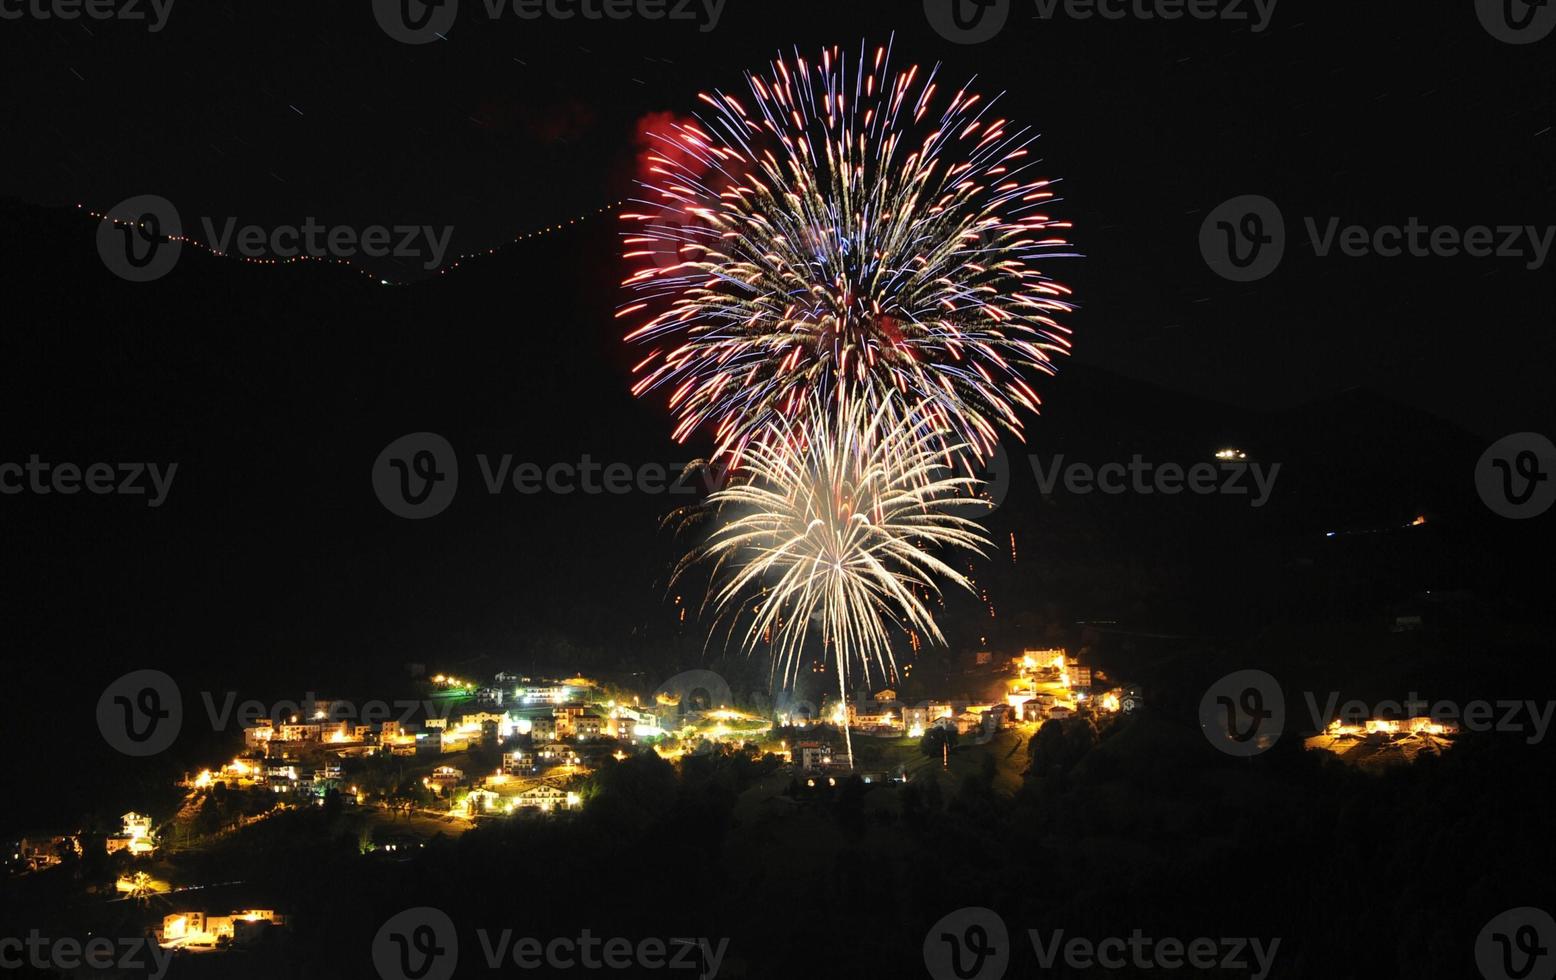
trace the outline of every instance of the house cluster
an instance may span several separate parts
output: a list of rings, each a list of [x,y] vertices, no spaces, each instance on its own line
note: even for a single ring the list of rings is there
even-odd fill
[[[108,854],[126,851],[133,856],[141,856],[153,853],[156,849],[156,841],[152,831],[152,819],[145,815],[132,811],[121,816],[121,832],[106,839],[106,849]]]
[[[1462,729],[1456,722],[1420,716],[1407,718],[1371,718],[1346,721],[1336,718],[1322,731],[1304,739],[1305,749],[1330,752],[1346,763],[1370,770],[1413,762],[1421,756],[1440,756],[1451,748]]]
[[[213,947],[244,944],[258,938],[268,930],[285,925],[284,917],[269,909],[249,909],[222,915],[215,915],[200,911],[183,911],[166,915],[160,928],[155,931],[156,940],[161,947],[167,949]]]
[[[26,872],[42,870],[60,865],[67,856],[83,856],[82,833],[31,833],[13,840],[11,864],[16,870]],[[120,831],[105,838],[106,853],[110,855],[122,852],[138,857],[155,853],[157,846],[152,819],[148,816],[132,811],[121,816]]]
[[[951,728],[966,736],[990,735],[1002,729],[1011,719],[1010,707],[1000,702],[980,702],[969,699],[934,700],[906,704],[900,701],[895,690],[885,689],[862,701],[834,704],[822,719],[840,725],[846,719],[850,727],[859,733],[883,737],[921,737],[932,727]]]
[[[395,755],[416,755],[428,735],[415,724],[392,719],[374,723],[360,723],[347,720],[326,722],[328,707],[320,707],[312,720],[277,721],[263,717],[245,729],[245,744],[248,749],[266,754],[283,754],[298,747],[319,746],[337,749],[343,755],[357,755],[378,752]]]
[[[288,758],[311,749],[325,749],[344,757],[378,753],[399,756],[460,752],[484,744],[501,744],[516,735],[530,735],[536,746],[607,738],[628,741],[661,736],[657,712],[634,705],[583,702],[585,687],[499,674],[497,687],[481,688],[438,674],[433,683],[457,686],[458,694],[476,698],[476,703],[446,716],[427,716],[418,720],[390,719],[371,724],[348,721],[328,721],[334,714],[332,702],[317,702],[313,718],[278,721],[263,718],[244,730],[249,754]],[[212,774],[216,778],[247,778],[249,774],[237,771]]]
[[[66,855],[80,856],[83,852],[78,834],[30,833],[13,841],[11,863],[18,871],[37,871],[56,866],[62,863]]]
[[[492,775],[468,781],[464,772],[456,767],[444,765],[437,768],[422,782],[438,797],[450,800],[455,810],[472,819],[481,816],[531,812],[546,813],[576,807],[579,802],[579,796],[543,782],[527,785],[530,781],[519,778],[534,772],[510,764],[516,755],[523,754],[524,750],[505,753],[503,768]],[[577,765],[578,755],[571,753],[572,764]]]
[[[577,793],[569,792],[546,783],[540,783],[506,794],[500,791],[505,785],[500,778],[486,780],[464,797],[462,805],[465,815],[473,819],[480,816],[514,814],[534,814],[543,815],[575,808],[581,803]]]
[[[1011,666],[1014,677],[1009,683],[1007,702],[1022,720],[1036,722],[1073,717],[1081,704],[1089,702],[1095,709],[1106,714],[1133,709],[1137,697],[1129,689],[1118,687],[1099,689],[1108,682],[1102,671],[1084,665],[1062,648],[1050,649],[1030,649],[1012,660]]]
[[[246,759],[240,757],[216,770],[207,769],[195,774],[186,774],[179,785],[195,789],[207,789],[219,782],[236,789],[263,788],[280,795],[321,799],[332,790],[344,789],[342,767],[338,762],[326,762],[318,766],[307,766],[286,757],[271,759]],[[344,794],[348,802],[355,799],[351,794]]]

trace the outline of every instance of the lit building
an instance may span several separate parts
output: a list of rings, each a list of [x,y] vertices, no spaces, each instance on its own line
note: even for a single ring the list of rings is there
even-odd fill
[[[112,854],[125,849],[133,856],[138,856],[153,853],[157,847],[152,832],[151,817],[132,811],[123,815],[121,833],[106,839],[106,852]]]
[[[542,784],[521,792],[515,799],[515,806],[519,809],[548,813],[560,808],[576,805],[576,797],[552,786]]]
[[[565,705],[556,707],[553,711],[553,716],[555,723],[555,732],[557,737],[570,738],[576,734],[576,725],[577,719],[586,714],[586,709],[579,705]]]
[[[256,721],[254,725],[245,728],[245,745],[252,748],[263,746],[275,738],[275,731],[271,719],[263,718]]]
[[[31,834],[17,841],[13,855],[13,860],[23,863],[29,870],[37,870],[61,864],[63,854],[68,852],[81,855],[80,841],[73,835]]]
[[[496,811],[499,805],[500,799],[499,795],[491,790],[483,789],[473,789],[463,801],[465,812],[471,817]]]
[[[553,684],[531,684],[523,684],[515,688],[515,698],[520,702],[532,704],[564,704],[570,699],[570,691],[566,686]]]
[[[303,722],[299,723],[283,723],[278,727],[276,739],[285,742],[295,742],[320,741],[322,734],[323,726],[317,722]]]
[[[187,946],[214,946],[221,943],[241,943],[250,939],[266,928],[284,926],[284,917],[271,910],[255,909],[219,916],[193,911],[178,912],[165,916],[156,937],[161,948],[177,948]]]
[[[822,742],[810,741],[798,742],[792,751],[793,757],[797,758],[803,772],[814,772],[819,771],[832,764],[832,750],[830,744]]]
[[[950,702],[931,702],[922,705],[906,706],[902,708],[902,724],[912,736],[915,733],[920,736],[936,722],[942,719],[955,719],[956,709]]]

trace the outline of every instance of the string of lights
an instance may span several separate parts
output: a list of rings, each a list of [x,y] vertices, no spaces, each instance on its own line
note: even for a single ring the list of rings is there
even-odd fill
[[[443,275],[459,267],[462,262],[468,259],[494,255],[501,249],[527,240],[554,233],[605,214],[616,211],[627,203],[627,199],[621,199],[591,211],[583,212],[563,223],[546,226],[518,236],[511,240],[500,245],[485,249],[462,254],[453,261],[439,270],[439,274]]]
[[[285,266],[308,261],[344,266],[356,273],[384,285],[403,285],[403,282],[391,282],[345,258],[317,256],[304,254],[283,258],[256,257],[239,255],[222,250],[189,235],[163,235],[162,240],[196,247],[214,256],[258,266]],[[440,277],[452,271],[468,260],[492,256],[507,247],[558,232],[617,210],[628,202],[624,199],[576,215],[565,221],[547,225],[518,235],[496,246],[463,253],[437,270]],[[78,202],[77,211],[98,221],[110,221],[117,226],[148,230],[140,218],[120,217],[96,210]]]
[[[232,259],[248,264],[263,266],[283,266],[305,261],[314,261],[351,267],[353,271],[370,278],[380,278],[365,270],[356,268],[348,259],[303,255],[284,258],[265,258],[237,255],[223,251],[189,235],[167,235],[154,228],[150,228],[139,218],[123,218],[89,208],[83,204],[77,203],[77,210],[99,221],[111,221],[116,227],[128,227],[152,231],[160,236],[163,241],[173,242],[198,248],[214,256]]]

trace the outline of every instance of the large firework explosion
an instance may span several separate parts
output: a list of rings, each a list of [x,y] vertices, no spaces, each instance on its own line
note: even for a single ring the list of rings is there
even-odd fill
[[[704,547],[690,554],[683,566],[709,560],[718,564],[710,601],[720,614],[732,617],[731,630],[744,623],[741,641],[748,653],[763,641],[771,645],[774,680],[782,673],[785,686],[792,684],[814,630],[834,663],[845,712],[843,727],[851,766],[854,760],[846,718],[848,672],[857,664],[868,682],[872,669],[895,672],[890,632],[912,630],[944,643],[925,600],[939,593],[939,577],[969,588],[966,578],[935,555],[942,550],[982,551],[988,542],[979,524],[955,512],[967,503],[977,480],[957,474],[946,462],[944,436],[925,423],[903,426],[886,406],[871,407],[856,399],[826,406],[816,395],[798,422],[777,421],[771,438],[752,440],[746,456],[744,479],[710,496],[709,503],[724,520]]]
[[[1068,290],[1037,268],[1038,260],[1073,255],[1062,233],[1070,224],[1049,217],[1053,182],[1032,174],[1034,133],[997,116],[994,101],[959,87],[944,105],[936,71],[893,67],[889,44],[851,60],[834,47],[815,60],[775,60],[768,75],[748,74],[749,98],[718,92],[700,96],[709,110],[658,135],[641,211],[623,216],[638,224],[626,238],[628,258],[645,264],[625,281],[635,295],[618,315],[647,317],[628,337],[652,348],[638,366],[634,393],[667,392],[678,441],[707,425],[717,436],[717,457],[738,464],[751,444],[808,404],[813,391],[888,408],[906,424],[918,417],[978,457],[992,453],[1000,428],[1021,434],[1020,408],[1036,411],[1041,401],[1022,372],[1053,373],[1055,356],[1068,351],[1067,330],[1056,318],[1071,309]]]

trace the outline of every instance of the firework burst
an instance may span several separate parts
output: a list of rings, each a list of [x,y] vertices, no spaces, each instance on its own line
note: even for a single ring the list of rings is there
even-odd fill
[[[837,671],[840,691],[846,706],[849,671],[858,666],[867,682],[873,671],[895,671],[891,631],[911,631],[944,643],[927,603],[939,594],[939,578],[970,588],[966,578],[936,555],[943,550],[982,552],[988,543],[980,524],[955,512],[970,502],[977,480],[957,474],[947,463],[945,439],[926,424],[903,426],[886,406],[870,406],[857,399],[827,406],[816,395],[798,422],[778,422],[771,437],[751,441],[743,480],[712,495],[707,503],[726,519],[703,548],[690,554],[683,566],[709,560],[717,564],[710,601],[720,615],[745,623],[741,642],[748,653],[764,642],[771,645],[773,674],[789,686],[797,674],[808,640],[817,632]]]
[[[703,94],[706,111],[659,134],[641,211],[622,216],[636,225],[626,238],[626,257],[642,266],[625,281],[633,296],[617,316],[647,318],[627,336],[651,349],[636,369],[635,394],[666,393],[680,441],[706,426],[716,435],[718,456],[742,462],[748,447],[812,404],[811,392],[890,410],[903,425],[922,421],[978,457],[992,453],[1000,428],[1021,435],[1020,408],[1037,411],[1041,399],[1023,375],[1029,370],[1052,375],[1056,356],[1068,352],[1068,331],[1057,319],[1071,309],[1070,291],[1038,269],[1037,261],[1074,254],[1063,236],[1070,223],[1052,219],[1053,182],[1032,173],[1035,134],[998,116],[994,104],[963,86],[945,101],[936,70],[893,67],[890,47],[862,48],[853,60],[834,47],[812,62],[800,56],[774,61],[768,74],[748,74],[749,95]]]

